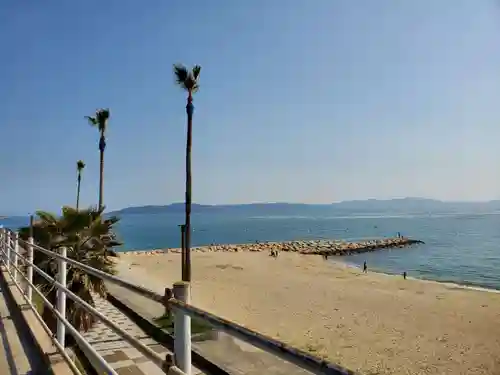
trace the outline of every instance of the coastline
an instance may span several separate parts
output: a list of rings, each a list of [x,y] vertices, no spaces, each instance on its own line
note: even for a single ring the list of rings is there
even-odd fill
[[[306,241],[293,241],[265,242],[234,244],[216,244],[196,246],[191,249],[195,252],[268,252],[276,247],[291,244],[299,244],[298,250],[284,250],[280,249],[279,251],[300,253],[306,255],[322,255],[324,244],[343,244],[343,246],[370,243],[378,240],[368,240],[357,242],[349,242],[341,240],[310,240]],[[475,283],[459,282],[451,280],[440,280],[436,278],[420,277],[409,275],[407,279],[425,282],[435,283],[447,285],[450,287],[494,293],[500,293],[500,288],[496,288]],[[155,249],[129,250],[118,252],[117,255],[160,255],[168,253],[181,253],[181,248],[166,248],[164,249]],[[350,262],[345,258],[348,254],[343,253],[338,255],[333,254],[329,254],[329,261],[333,263],[339,263],[359,270],[361,266]],[[401,277],[401,274],[391,272],[378,268],[374,268],[370,266],[370,272],[393,277]],[[301,246],[319,245],[311,251],[300,252]],[[392,246],[399,248],[403,248],[416,245],[415,243]],[[381,247],[369,251],[376,251],[388,249],[387,247]],[[382,239],[384,240],[393,241],[393,238]],[[417,240],[417,246],[420,241]]]
[[[408,280],[413,280],[419,282],[438,284],[447,286],[451,288],[457,288],[467,290],[477,291],[491,293],[495,293],[500,294],[500,289],[485,287],[480,285],[463,283],[452,281],[432,279],[422,277],[408,276],[407,277]],[[370,267],[369,272],[389,277],[396,277],[401,278],[400,274],[388,272],[377,268]],[[331,262],[341,264],[354,269],[360,270],[360,268],[357,264],[351,263],[345,260],[339,259],[332,259]]]
[[[358,268],[336,259],[332,262],[291,252],[284,253],[275,259],[262,252],[205,252],[193,251],[193,304],[226,318],[362,373],[397,374],[401,373],[412,374],[492,374],[500,368],[500,324],[500,295],[438,282],[415,279],[369,271],[366,275]],[[143,252],[139,255],[124,254],[118,259],[120,276],[161,293],[165,286],[180,279],[180,253],[170,251],[149,253]]]

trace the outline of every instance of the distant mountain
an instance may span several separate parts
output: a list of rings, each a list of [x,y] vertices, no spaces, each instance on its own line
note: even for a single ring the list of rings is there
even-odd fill
[[[379,200],[375,199],[346,201],[329,204],[274,203],[259,203],[224,205],[214,205],[192,204],[192,213],[227,213],[259,216],[260,215],[300,215],[339,214],[343,215],[356,214],[404,214],[449,213],[483,213],[500,211],[500,200],[485,202],[446,202],[432,199],[418,198],[400,198],[402,199]],[[113,215],[136,214],[179,214],[184,212],[184,203],[174,203],[169,205],[157,206],[147,206],[131,207],[112,212]]]

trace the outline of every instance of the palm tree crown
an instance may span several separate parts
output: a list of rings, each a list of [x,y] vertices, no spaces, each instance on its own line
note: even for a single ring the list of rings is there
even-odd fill
[[[80,161],[77,161],[77,168],[78,172],[80,172],[85,168],[85,164],[82,160],[78,160]]]
[[[197,65],[194,66],[190,72],[184,65],[180,64],[176,64],[174,67],[174,73],[177,84],[187,91],[191,93],[196,92],[199,88],[198,78],[201,70],[201,66]]]
[[[110,113],[109,109],[98,109],[95,114],[94,116],[85,116],[85,117],[89,122],[91,126],[97,127],[100,132],[105,132],[110,115]]]

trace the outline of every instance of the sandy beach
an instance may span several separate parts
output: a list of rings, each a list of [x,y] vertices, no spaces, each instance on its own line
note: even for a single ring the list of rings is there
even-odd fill
[[[342,264],[324,260],[318,256],[310,256],[293,253],[281,253],[277,259],[270,258],[267,252],[192,252],[192,304],[298,347],[364,374],[500,374],[500,294],[461,288],[456,286],[373,273],[364,274],[359,270]],[[158,291],[180,279],[180,253],[150,255],[121,254],[117,265],[119,272],[133,276],[133,281]]]

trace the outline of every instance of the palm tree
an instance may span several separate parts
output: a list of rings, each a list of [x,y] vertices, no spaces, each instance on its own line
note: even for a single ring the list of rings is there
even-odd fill
[[[199,85],[198,81],[201,68],[199,65],[195,65],[190,72],[184,65],[176,64],[174,67],[174,72],[177,84],[188,92],[186,109],[187,117],[187,131],[186,154],[186,177],[185,200],[185,258],[185,264],[183,268],[183,281],[191,281],[191,256],[190,252],[191,234],[191,215],[192,193],[191,157],[192,143],[192,120],[194,108],[192,94],[199,90]]]
[[[81,175],[82,171],[85,167],[85,163],[81,160],[77,161],[77,174],[78,172],[77,179],[77,192],[76,209],[78,212],[79,206],[80,193],[81,179]]]
[[[105,133],[110,115],[109,109],[98,109],[94,116],[87,116],[85,117],[89,122],[91,126],[97,127],[100,134],[99,146],[100,156],[100,172],[99,195],[99,202],[98,207],[101,208],[103,207],[103,191],[104,169],[104,153],[106,145]]]
[[[116,216],[106,219],[102,217],[103,210],[95,207],[78,211],[70,207],[63,207],[61,217],[44,211],[38,211],[36,214],[38,218],[33,225],[33,237],[36,244],[50,250],[57,252],[59,248],[63,246],[67,248],[67,257],[110,274],[114,274],[114,263],[108,255],[113,247],[122,245],[115,239],[113,227],[119,220]],[[75,267],[67,265],[67,288],[94,307],[94,294],[105,298],[107,292],[106,287],[102,279],[86,273]],[[76,328],[81,331],[87,331],[92,325],[95,319],[77,304],[67,299],[67,317]],[[52,277],[57,277],[57,261],[40,252],[34,252],[34,263]],[[56,301],[56,287],[35,272],[33,281],[53,305]],[[50,310],[45,307],[42,316],[51,329],[55,330],[56,320]],[[26,241],[30,233],[30,227],[20,228],[20,237]]]

